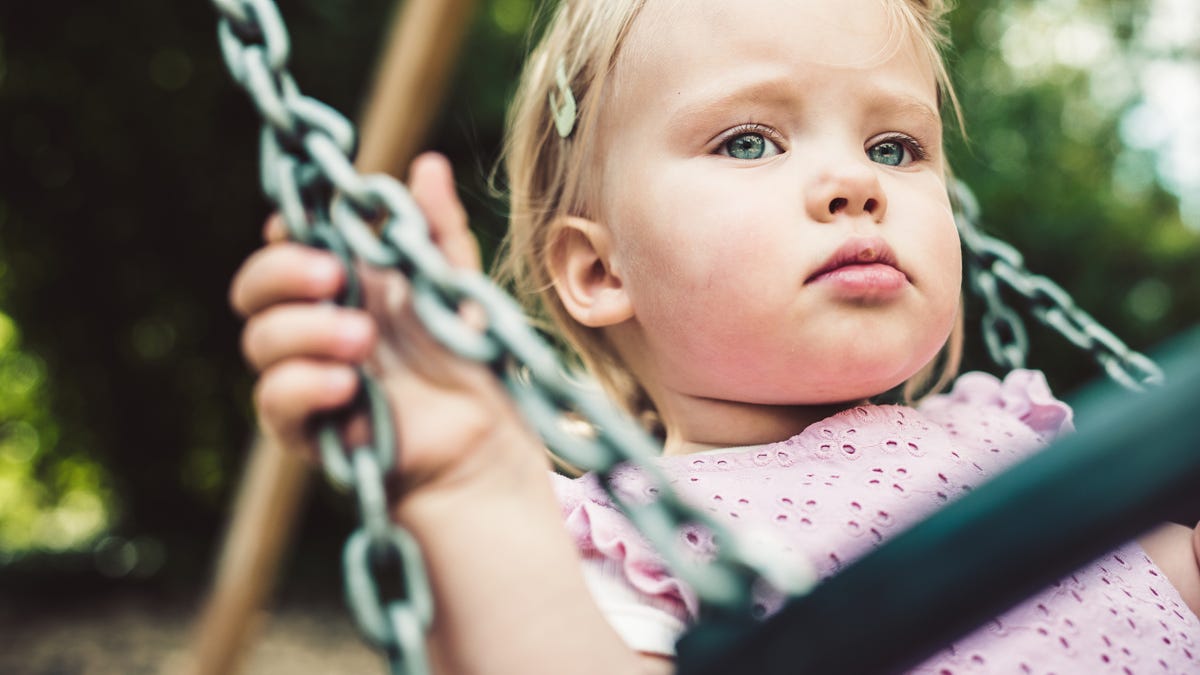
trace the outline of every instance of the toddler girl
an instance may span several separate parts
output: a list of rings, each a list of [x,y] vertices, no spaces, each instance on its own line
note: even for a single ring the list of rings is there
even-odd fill
[[[1034,371],[1016,371],[1002,381],[980,373],[961,376],[950,394],[914,399],[954,377],[960,343],[960,249],[947,195],[941,109],[957,107],[940,57],[942,2],[935,0],[564,0],[527,67],[512,110],[505,168],[511,190],[511,225],[499,269],[608,390],[663,437],[661,465],[681,495],[735,529],[764,535],[779,557],[827,574],[1071,428],[1071,414]],[[696,616],[696,599],[620,515],[590,477],[548,479],[546,456],[489,371],[448,354],[423,331],[408,305],[408,286],[396,273],[366,270],[367,308],[360,310],[328,306],[345,279],[333,256],[285,242],[273,222],[268,245],[246,263],[232,286],[233,304],[248,318],[243,349],[261,375],[256,400],[265,429],[287,446],[305,447],[310,416],[347,405],[357,387],[353,366],[364,362],[383,380],[397,418],[401,489],[393,513],[422,542],[438,607],[429,642],[439,673],[671,672],[674,641]],[[1200,539],[1183,526],[1167,526],[1098,560],[932,658],[915,672],[1200,672]],[[478,254],[444,159],[427,155],[413,163],[410,185],[447,257],[457,266],[478,269]],[[679,534],[700,558],[713,552],[704,531]],[[637,495],[642,477],[633,469],[617,474],[617,489]],[[909,405],[868,404],[889,391]],[[781,598],[762,593],[761,611],[773,612]]]

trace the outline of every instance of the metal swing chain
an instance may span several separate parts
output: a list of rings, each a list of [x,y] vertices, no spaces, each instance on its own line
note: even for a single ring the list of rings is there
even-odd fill
[[[1141,391],[1147,387],[1161,385],[1164,380],[1163,371],[1148,357],[1127,347],[1122,341],[1078,306],[1067,292],[1049,278],[1032,273],[1025,267],[1022,255],[1011,245],[982,233],[979,228],[980,207],[972,192],[959,180],[951,186],[955,204],[955,218],[967,257],[969,276],[974,289],[984,298],[986,308],[983,320],[983,336],[993,361],[1008,369],[1023,368],[1028,350],[1028,339],[1023,321],[1005,302],[1001,295],[1001,285],[1021,296],[1029,305],[1034,317],[1092,356],[1113,380],[1130,390]]]
[[[278,205],[293,239],[333,251],[344,263],[348,281],[342,305],[361,303],[360,283],[352,263],[356,260],[401,272],[412,284],[414,309],[426,329],[454,354],[490,365],[549,448],[577,467],[597,474],[612,499],[659,552],[673,572],[694,590],[707,611],[749,613],[751,584],[764,577],[788,593],[806,591],[813,581],[798,573],[780,575],[702,511],[683,503],[669,488],[664,474],[650,461],[658,455],[658,443],[595,388],[581,388],[566,375],[553,349],[533,330],[517,304],[481,273],[452,268],[432,241],[423,215],[403,185],[387,175],[359,175],[349,158],[354,148],[354,128],[341,114],[317,100],[301,95],[286,67],[289,49],[287,31],[272,0],[212,0],[220,14],[218,34],[225,63],[237,83],[248,92],[261,116],[262,190]],[[361,393],[355,410],[369,418],[373,434],[371,445],[346,450],[333,423],[326,424],[317,434],[324,464],[331,480],[356,492],[363,524],[346,543],[344,558],[348,602],[365,636],[388,653],[393,673],[427,673],[423,635],[432,618],[433,604],[419,548],[410,534],[389,520],[384,480],[394,468],[398,447],[386,397],[372,377],[360,371]],[[707,528],[722,544],[711,561],[701,564],[685,553],[681,531],[688,524]],[[608,483],[614,469],[624,463],[638,465],[652,500],[614,490]],[[488,325],[481,331],[461,321],[459,309],[466,301],[482,307]],[[570,418],[586,420],[595,433],[587,437],[568,431]],[[385,597],[379,589],[398,585],[403,589],[398,597]],[[378,237],[368,222],[383,222]],[[378,576],[386,568],[394,577]]]
[[[345,156],[354,149],[354,129],[343,116],[320,102],[301,95],[286,67],[289,50],[289,37],[273,2],[258,0],[212,0],[219,11],[218,36],[225,63],[236,81],[248,92],[262,116],[260,181],[264,192],[279,206],[292,239],[335,252],[347,270],[347,287],[339,302],[355,306],[362,301],[350,247],[331,220],[330,200],[339,184],[352,188],[362,185]],[[384,479],[395,464],[394,433],[386,400],[373,380],[362,373],[358,408],[364,408],[372,427],[372,443],[346,451],[333,421],[325,423],[317,434],[323,462],[331,482],[356,493],[362,525],[348,539],[343,552],[346,599],[364,636],[387,654],[392,674],[418,675],[430,672],[423,639],[432,617],[433,602],[418,546],[410,533],[390,521]],[[362,208],[374,208],[373,197],[360,189],[353,192]]]

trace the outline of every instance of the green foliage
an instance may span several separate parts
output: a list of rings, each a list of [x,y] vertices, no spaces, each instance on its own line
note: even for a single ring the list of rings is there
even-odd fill
[[[40,360],[20,348],[18,331],[10,317],[0,312],[0,561],[40,549],[61,550],[75,549],[96,539],[109,524],[111,503],[108,475],[94,460],[79,454],[47,462],[47,449],[57,446],[59,432],[55,421],[49,416],[44,388],[45,368]]]
[[[1166,190],[1156,175],[1156,156],[1122,143],[1121,127],[1128,111],[1140,101],[1138,74],[1148,57],[1138,45],[1139,26],[1146,18],[1147,8],[1118,2],[1065,2],[1054,3],[1005,2],[963,3],[953,16],[954,37],[959,55],[953,67],[964,110],[969,141],[949,136],[955,172],[973,188],[982,203],[989,231],[1015,244],[1033,270],[1051,277],[1071,292],[1080,305],[1138,349],[1147,349],[1194,323],[1200,306],[1200,233],[1186,227],[1180,215],[1177,197]],[[1030,366],[1045,369],[1058,390],[1067,391],[1097,373],[1091,361],[1053,334],[1040,328],[1033,333]],[[1070,31],[1088,31],[1077,50],[1071,51]],[[975,343],[970,365],[985,366]],[[1101,50],[1093,59],[1085,58],[1087,50]]]

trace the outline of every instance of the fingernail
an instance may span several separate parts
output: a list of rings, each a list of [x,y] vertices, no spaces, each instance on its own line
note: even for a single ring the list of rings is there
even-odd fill
[[[327,252],[322,252],[320,259],[325,273],[331,276],[336,276],[342,271],[342,262],[333,255],[334,254]]]
[[[342,369],[340,368],[330,373],[328,379],[328,389],[334,391],[343,391],[355,387],[357,383],[357,374],[352,370],[348,368]]]
[[[343,342],[357,342],[366,336],[367,322],[357,316],[345,316],[338,319],[337,330],[337,336],[341,338]]]
[[[322,288],[325,288],[335,282],[340,272],[340,266],[338,262],[321,256],[308,267],[308,272],[313,283]]]
[[[366,339],[371,327],[367,320],[357,316],[349,316],[341,319],[337,330],[337,336],[342,345],[350,349],[357,350]]]

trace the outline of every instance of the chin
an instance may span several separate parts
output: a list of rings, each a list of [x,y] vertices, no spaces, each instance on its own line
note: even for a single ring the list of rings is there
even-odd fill
[[[925,367],[930,359],[912,360],[878,358],[881,354],[877,353],[859,358],[851,357],[837,362],[838,366],[830,372],[814,374],[807,391],[798,392],[812,404],[842,403],[867,401],[893,390],[902,385]]]
[[[824,395],[809,403],[815,405],[862,403],[876,398],[902,385],[908,379],[887,378],[889,379],[875,379],[852,383],[847,383],[829,391]]]
[[[778,377],[781,370],[773,374],[765,374],[755,382],[746,382],[743,391],[725,391],[734,398],[761,405],[820,406],[863,403],[901,385],[920,369],[883,374],[878,370],[853,368],[843,370],[839,373],[827,373],[808,370],[803,377],[795,377],[796,369],[791,370],[792,377]]]

